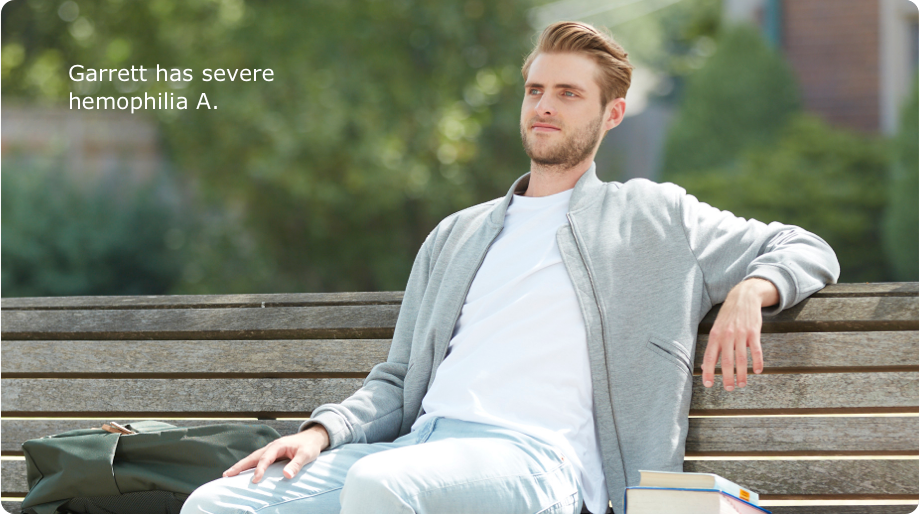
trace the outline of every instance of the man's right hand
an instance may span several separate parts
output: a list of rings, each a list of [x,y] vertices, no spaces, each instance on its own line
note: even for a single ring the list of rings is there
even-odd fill
[[[294,477],[304,465],[316,459],[320,452],[329,445],[329,438],[326,429],[321,425],[316,424],[305,430],[276,440],[239,461],[223,473],[224,477],[236,476],[241,472],[255,467],[252,482],[257,483],[261,480],[267,467],[278,460],[290,459],[289,463],[283,469],[284,476],[289,479]]]

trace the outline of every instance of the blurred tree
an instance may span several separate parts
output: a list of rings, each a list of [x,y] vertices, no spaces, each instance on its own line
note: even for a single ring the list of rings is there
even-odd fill
[[[45,167],[5,159],[2,170],[2,292],[4,297],[29,296],[166,294],[180,277],[180,253],[170,248],[170,229],[179,225],[176,209],[152,183],[142,187],[128,186],[116,177],[100,181],[98,187],[90,189],[80,186],[58,167]]]
[[[893,146],[895,153],[892,164],[888,192],[888,208],[885,215],[884,238],[886,252],[893,271],[893,279],[903,281],[918,281],[918,236],[920,232],[918,196],[920,169],[918,169],[918,154],[920,156],[918,126],[920,122],[918,118],[918,84],[915,79],[913,90],[902,108],[900,129]]]
[[[678,181],[692,172],[729,164],[744,150],[753,146],[771,144],[791,114],[799,109],[800,101],[794,77],[789,67],[780,56],[768,46],[754,28],[742,25],[724,29],[718,37],[716,50],[700,69],[688,77],[676,117],[667,135],[662,173],[663,179]]]
[[[438,221],[450,212],[503,194],[513,179],[527,171],[527,158],[521,150],[517,125],[521,98],[519,65],[530,47],[533,31],[522,12],[532,4],[527,0],[394,0],[316,0],[306,3],[223,0],[155,0],[138,4],[121,0],[78,1],[24,0],[5,4],[2,17],[3,95],[62,105],[73,89],[77,95],[137,95],[167,92],[188,97],[191,105],[187,111],[147,111],[159,119],[165,145],[175,168],[195,180],[207,200],[221,202],[233,211],[264,257],[257,271],[242,271],[216,252],[200,252],[218,260],[197,264],[207,271],[192,288],[197,292],[256,292],[403,289],[416,249]],[[73,63],[92,68],[142,66],[192,69],[196,78],[193,82],[71,83],[66,72]],[[202,82],[204,68],[271,68],[275,74],[272,82]],[[216,110],[193,110],[200,93],[206,93]]]
[[[634,19],[629,19],[628,12],[622,13],[620,9],[610,10],[589,19],[612,27],[616,39],[628,50],[630,61],[640,66],[647,67],[668,77],[660,94],[671,96],[678,89],[683,77],[692,74],[703,65],[715,49],[715,41],[722,23],[722,0],[683,0]],[[639,2],[633,6],[638,9],[649,9]],[[673,79],[677,79],[677,89],[672,88]],[[620,21],[623,15],[627,16],[628,21]]]
[[[824,238],[836,252],[841,265],[840,282],[884,281],[889,279],[884,255],[879,250],[881,243],[881,221],[886,199],[885,171],[889,162],[883,143],[832,128],[816,118],[800,114],[791,118],[774,146],[759,148],[743,153],[737,162],[729,167],[712,169],[682,176],[681,185],[701,200],[740,216],[768,222],[775,220],[800,226]]]

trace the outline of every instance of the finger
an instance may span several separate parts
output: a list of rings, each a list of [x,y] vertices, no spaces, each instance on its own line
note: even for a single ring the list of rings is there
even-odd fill
[[[704,387],[712,387],[714,380],[715,364],[718,360],[720,347],[718,333],[711,330],[704,356],[702,367],[702,376]]]
[[[753,365],[753,369],[756,374],[762,373],[764,365],[762,348],[761,343],[760,331],[756,330],[751,338],[750,347]]]
[[[737,387],[742,388],[746,386],[747,378],[747,366],[748,362],[747,355],[747,342],[748,340],[746,334],[740,334],[736,341],[735,350],[736,371],[737,377]]]
[[[258,483],[262,478],[268,466],[276,461],[281,451],[280,446],[276,444],[268,446],[256,465],[252,480],[252,483]]]
[[[265,451],[265,446],[253,452],[226,470],[223,474],[224,477],[230,477],[238,475],[242,471],[249,469],[255,466],[262,453]]]
[[[305,464],[315,459],[311,454],[302,448],[300,448],[292,459],[283,469],[283,474],[286,478],[290,479],[297,475]]]
[[[735,383],[734,380],[734,363],[735,359],[734,352],[734,334],[727,334],[727,340],[722,349],[722,356],[721,363],[723,383],[724,389],[727,391],[733,391]]]

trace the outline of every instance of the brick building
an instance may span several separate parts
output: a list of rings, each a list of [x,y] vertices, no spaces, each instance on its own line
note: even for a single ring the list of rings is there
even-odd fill
[[[725,0],[723,6],[728,21],[748,21],[759,25],[769,40],[783,52],[797,75],[806,109],[821,116],[833,125],[870,133],[879,132],[890,134],[896,131],[900,107],[917,74],[918,8],[908,0]]]
[[[110,175],[126,173],[138,182],[150,179],[161,169],[163,163],[159,147],[156,125],[146,118],[121,112],[93,112],[73,111],[60,107],[42,107],[12,104],[8,100],[0,116],[0,152],[5,160],[21,158],[34,159],[52,159],[65,167],[66,171],[82,181],[98,180]]]

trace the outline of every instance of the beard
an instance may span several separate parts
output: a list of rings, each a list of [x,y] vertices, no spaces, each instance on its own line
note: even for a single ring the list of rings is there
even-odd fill
[[[542,166],[563,169],[569,168],[585,160],[592,154],[601,138],[602,116],[600,116],[574,132],[566,138],[554,144],[545,143],[541,149],[537,140],[538,136],[531,133],[529,129],[534,123],[541,122],[551,123],[562,128],[563,126],[551,118],[541,119],[534,117],[528,120],[526,124],[522,123],[520,127],[523,146],[526,153],[535,164]]]

